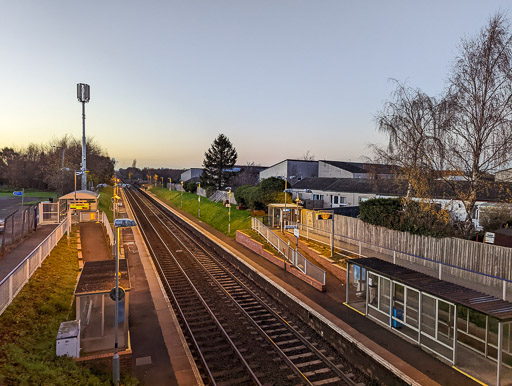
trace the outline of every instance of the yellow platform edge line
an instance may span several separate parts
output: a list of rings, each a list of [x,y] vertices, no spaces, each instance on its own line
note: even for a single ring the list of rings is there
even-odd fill
[[[364,316],[367,316],[364,313],[356,309],[345,302],[343,302],[344,305],[355,311]]]
[[[466,376],[479,384],[484,386],[488,386],[487,384],[479,380],[472,376],[460,369],[454,366],[451,367],[456,370]]]

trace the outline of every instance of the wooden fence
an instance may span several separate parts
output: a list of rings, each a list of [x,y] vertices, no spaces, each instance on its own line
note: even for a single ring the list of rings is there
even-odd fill
[[[512,248],[503,247],[455,238],[437,238],[426,236],[415,235],[365,223],[359,219],[334,214],[334,237],[335,245],[345,243],[362,246],[383,255],[379,257],[389,260],[394,260],[398,264],[459,284],[468,286],[471,282],[471,287],[494,296],[507,299],[512,299]],[[312,230],[325,237],[329,237],[332,232],[332,220],[317,220],[315,212],[308,210],[302,210],[302,224]]]

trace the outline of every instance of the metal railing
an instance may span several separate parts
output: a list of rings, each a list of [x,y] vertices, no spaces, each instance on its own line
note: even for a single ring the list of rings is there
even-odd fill
[[[42,263],[62,237],[66,233],[67,227],[67,219],[65,219],[26,257],[0,282],[0,315],[1,315],[28,281],[35,271],[40,267]]]
[[[112,227],[105,212],[101,212],[101,214],[99,220],[104,226],[107,234],[109,238],[110,245],[112,246],[114,243],[114,234],[112,228]]]
[[[298,251],[294,249],[285,241],[278,236],[258,219],[251,217],[251,228],[256,231],[263,237],[276,249],[282,254],[287,261],[300,271],[306,275],[325,285],[325,271],[312,263]]]
[[[7,246],[15,244],[23,238],[27,234],[33,232],[36,228],[37,210],[37,206],[31,206],[24,209],[16,211],[3,219],[3,224],[0,230],[0,254],[4,253]]]

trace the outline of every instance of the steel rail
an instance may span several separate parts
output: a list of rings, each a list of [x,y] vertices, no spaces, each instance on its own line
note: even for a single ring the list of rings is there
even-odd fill
[[[214,256],[189,235],[183,231],[173,218],[171,218],[166,208],[162,207],[159,203],[142,193],[143,196],[150,202],[178,229],[181,234],[185,238],[204,253],[212,260],[217,263],[218,267],[256,300],[269,313],[278,320],[297,338],[325,364],[330,369],[344,381],[352,385],[357,384],[345,374],[329,359],[315,347],[283,318],[269,306],[253,291],[239,279],[225,268],[218,258]],[[197,258],[195,255],[176,233],[172,230],[159,218],[163,225],[174,237],[195,259],[205,274],[209,276],[226,295],[230,300],[247,318],[264,338],[268,341],[287,364],[305,384],[313,384],[293,362],[288,357],[275,342],[259,325],[238,302]],[[156,214],[151,208],[152,213]]]
[[[170,250],[158,231],[151,222],[137,202],[133,200],[136,205],[137,205],[156,235],[160,240],[165,248],[173,259],[176,265],[187,281],[189,285],[199,299],[201,303],[231,346],[231,347],[237,355],[251,377],[256,384],[261,386],[261,382],[260,382],[239,350],[231,339],[206,302],[182,267],[179,263],[174,255]],[[173,292],[160,264],[158,263],[169,289],[173,295],[173,299],[177,307],[180,311],[180,315],[186,320],[179,304]],[[215,385],[216,383],[212,374],[207,365],[206,366],[210,378]],[[189,332],[196,343],[196,348],[199,348],[194,338],[188,323],[186,323]],[[206,360],[199,349],[202,360],[206,365]],[[146,206],[149,210],[153,212],[147,205]],[[156,260],[158,260],[155,254],[154,255]],[[163,222],[162,225],[167,228]]]

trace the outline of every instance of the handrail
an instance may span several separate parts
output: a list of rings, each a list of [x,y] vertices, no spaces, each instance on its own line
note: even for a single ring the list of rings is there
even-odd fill
[[[298,251],[289,246],[287,242],[282,239],[273,232],[259,220],[253,217],[251,219],[251,227],[261,235],[268,242],[275,248],[296,268],[306,275],[318,281],[325,286],[325,271],[312,263]],[[277,239],[277,245],[274,243],[269,234],[271,234],[273,238]],[[265,229],[264,233],[259,230],[261,229]]]

